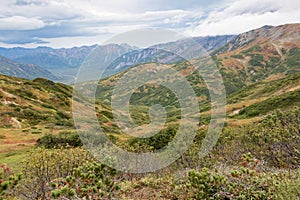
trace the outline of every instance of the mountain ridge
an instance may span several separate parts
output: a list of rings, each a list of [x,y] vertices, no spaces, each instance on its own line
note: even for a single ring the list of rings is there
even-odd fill
[[[22,48],[18,47],[14,48],[0,48],[0,55],[2,55],[17,62],[28,63],[33,63],[41,66],[64,79],[63,83],[71,83],[73,82],[78,69],[88,56],[96,49],[99,53],[97,62],[104,66],[95,66],[95,70],[104,70],[108,65],[106,76],[114,74],[130,67],[132,63],[136,63],[153,61],[153,50],[159,46],[168,45],[173,43],[167,43],[165,44],[158,44],[158,45],[143,49],[138,49],[135,47],[125,44],[117,45],[119,44],[110,44],[101,46],[99,45],[86,46],[69,48],[64,48],[56,49],[48,47],[26,48]],[[236,36],[233,35],[226,36],[200,37],[193,38],[209,51],[210,51],[224,44]],[[86,75],[86,81],[93,80],[95,72]],[[147,58],[136,62],[130,62],[137,57],[142,57]],[[174,47],[178,46],[182,41],[173,41]],[[111,59],[105,60],[106,56],[111,57]],[[124,54],[125,57],[119,57]],[[88,78],[88,76],[92,76],[93,78]],[[120,64],[122,67],[117,68]],[[108,66],[111,62],[113,63],[109,66]]]
[[[235,91],[249,84],[257,82],[266,79],[276,79],[277,76],[283,77],[300,71],[300,60],[299,56],[300,50],[300,23],[295,24],[291,24],[276,26],[277,27],[266,26],[241,34],[234,40],[230,42],[226,45],[215,51],[211,55],[223,76],[224,80],[233,83],[226,86],[231,91]]]
[[[33,64],[24,64],[15,62],[9,59],[2,56],[0,56],[0,73],[5,75],[14,76],[22,78],[32,79],[40,77],[41,78],[45,78],[53,80],[59,81],[59,77],[56,76],[47,70],[37,65]]]

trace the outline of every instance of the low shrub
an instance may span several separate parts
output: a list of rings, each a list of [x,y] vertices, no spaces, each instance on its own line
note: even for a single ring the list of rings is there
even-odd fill
[[[65,146],[76,147],[82,146],[82,143],[78,134],[73,132],[72,132],[62,131],[64,132],[60,132],[58,135],[48,134],[37,140],[37,146],[41,147],[50,148],[57,148],[62,146],[67,147]]]
[[[116,177],[117,171],[110,168],[105,165],[95,162],[90,162],[81,166],[73,169],[73,173],[65,178],[55,179],[50,182],[51,189],[50,193],[50,197],[55,198],[71,199],[75,197],[81,199],[111,199],[115,191],[120,189],[118,182],[120,181]]]

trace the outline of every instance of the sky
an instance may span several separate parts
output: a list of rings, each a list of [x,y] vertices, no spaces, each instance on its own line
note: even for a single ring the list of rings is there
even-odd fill
[[[28,47],[47,46],[57,48],[87,45],[100,44],[119,34],[129,31],[133,31],[138,29],[153,28],[166,29],[180,33],[189,36],[201,36],[214,35],[237,34],[261,27],[265,25],[278,25],[290,23],[300,23],[300,0],[294,0],[187,0],[78,0],[0,0],[0,46],[5,47]]]

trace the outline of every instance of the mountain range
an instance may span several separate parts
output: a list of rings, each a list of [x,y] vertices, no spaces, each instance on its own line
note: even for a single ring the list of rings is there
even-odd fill
[[[167,48],[172,50],[172,52],[180,55],[180,49],[183,44],[188,42],[188,40],[179,40],[179,41],[163,44],[155,45],[145,49],[140,49],[124,44],[119,45],[117,44],[110,44],[101,46],[99,45],[76,47],[70,48],[55,49],[48,47],[39,47],[31,49],[18,47],[16,48],[0,48],[0,55],[12,60],[17,63],[26,63],[40,66],[54,74],[56,77],[48,77],[49,79],[66,83],[72,83],[80,67],[91,53],[97,54],[97,63],[92,64],[88,63],[91,69],[85,70],[86,73],[84,81],[93,80],[97,79],[94,75],[95,70],[105,72],[104,77],[117,73],[132,66],[134,64],[157,61],[155,60],[163,55],[157,50]],[[222,46],[232,40],[236,36],[232,35],[227,36],[201,37],[192,38],[193,40],[203,47],[205,51],[210,52]],[[169,63],[167,58],[168,54],[158,61],[165,60],[165,63]],[[181,61],[183,59],[177,59],[172,61],[175,62]],[[6,73],[2,72],[4,74],[11,75]],[[38,75],[33,78],[39,77]]]
[[[213,62],[218,68],[223,78],[227,94],[235,92],[247,86],[258,82],[276,80],[300,72],[300,49],[299,36],[300,24],[289,24],[276,27],[266,26],[259,29],[241,34],[225,45],[211,52]],[[161,63],[182,72],[190,82],[197,95],[203,99],[209,99],[209,94],[206,88],[207,87],[201,78],[199,78],[199,74],[195,72],[191,73],[193,65],[197,65],[203,68],[208,65],[206,56],[203,58],[195,58],[189,61],[176,62],[174,63],[163,62]],[[152,101],[157,101],[157,98],[163,97],[169,100],[163,103],[167,103],[175,104],[172,93],[165,88],[161,88],[153,93],[153,88],[142,88],[140,91],[136,91],[137,95],[132,97],[136,105],[141,104],[150,105],[149,99],[153,97]],[[118,81],[126,71],[129,65],[125,67],[120,73],[99,81],[99,88],[97,91],[96,96],[103,101],[107,101],[111,95],[114,88]],[[145,64],[139,64],[142,59],[136,59],[136,66],[146,66],[152,57],[147,60]],[[122,57],[126,59],[126,55],[130,58],[136,58],[129,53]],[[165,56],[159,58],[165,58],[170,55]],[[141,56],[137,58],[145,59]],[[148,51],[148,49],[142,51]]]
[[[231,40],[222,46],[216,38],[206,42],[209,48],[209,52],[203,52],[203,57],[194,57],[190,60],[179,60],[175,63],[171,62],[163,62],[157,65],[155,56],[149,56],[148,60],[144,60],[136,56],[153,52],[157,49],[169,47],[178,53],[181,49],[176,47],[175,43],[189,46],[183,40],[172,43],[162,44],[155,47],[141,50],[113,44],[98,48],[94,52],[103,63],[108,65],[110,60],[122,54],[124,59],[122,63],[136,61],[130,65],[123,65],[122,71],[114,70],[116,65],[112,65],[112,74],[103,79],[97,81],[95,112],[102,130],[115,142],[120,142],[130,140],[130,136],[126,135],[115,121],[111,106],[111,98],[114,88],[120,79],[126,72],[133,71],[139,67],[157,67],[166,67],[174,69],[183,74],[189,82],[197,97],[199,103],[200,117],[199,121],[200,129],[205,129],[210,122],[211,106],[211,99],[205,82],[192,66],[198,66],[208,68],[213,64],[217,66],[223,77],[226,90],[226,130],[247,126],[250,124],[259,122],[275,110],[280,109],[287,112],[300,105],[300,41],[299,36],[300,24],[289,24],[276,27],[265,26],[259,29],[244,33],[232,38],[226,35],[225,40],[221,39],[221,43]],[[35,145],[37,140],[48,134],[57,135],[61,132],[75,133],[75,126],[72,116],[73,90],[72,86],[67,85],[42,78],[34,78],[43,74],[48,74],[50,79],[55,79],[50,72],[42,71],[38,74],[27,74],[32,70],[25,70],[32,66],[35,73],[45,69],[35,65],[21,64],[0,56],[2,66],[3,73],[10,73],[10,76],[0,75],[0,130],[3,134],[0,139],[1,146],[0,153],[7,153],[28,149]],[[149,113],[151,106],[158,104],[164,106],[166,113],[166,126],[177,125],[181,117],[181,108],[175,93],[166,87],[161,86],[157,83],[143,85],[136,89],[130,98],[129,112],[133,122],[140,126],[144,126],[150,123]],[[166,61],[174,55],[161,53],[165,55]],[[95,82],[89,81],[80,84],[87,85]],[[82,106],[77,112],[81,112],[86,107]],[[14,77],[26,75],[25,79]],[[87,100],[89,92],[84,90]],[[4,159],[10,162],[11,156]],[[87,124],[81,124],[82,127],[89,125],[87,120]],[[93,64],[90,73],[95,69]],[[209,77],[215,74],[210,71]],[[139,74],[131,74],[136,78]],[[102,56],[109,52],[108,57]],[[156,72],[149,70],[152,75]],[[49,140],[49,145],[54,141]],[[130,52],[124,54],[130,48]],[[13,68],[13,72],[7,70]],[[157,140],[161,141],[160,135]],[[211,57],[206,57],[209,53]],[[240,134],[239,130],[236,134]]]

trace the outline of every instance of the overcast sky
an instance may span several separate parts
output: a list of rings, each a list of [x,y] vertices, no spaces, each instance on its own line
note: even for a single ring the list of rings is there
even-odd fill
[[[191,36],[222,35],[227,34],[236,34],[260,27],[266,25],[277,25],[289,23],[300,23],[300,0],[181,0],[0,0],[0,46],[7,47],[23,46],[26,47],[47,46],[54,47],[68,47],[85,45],[100,44],[115,35],[128,31],[144,28],[164,28],[176,31]]]

